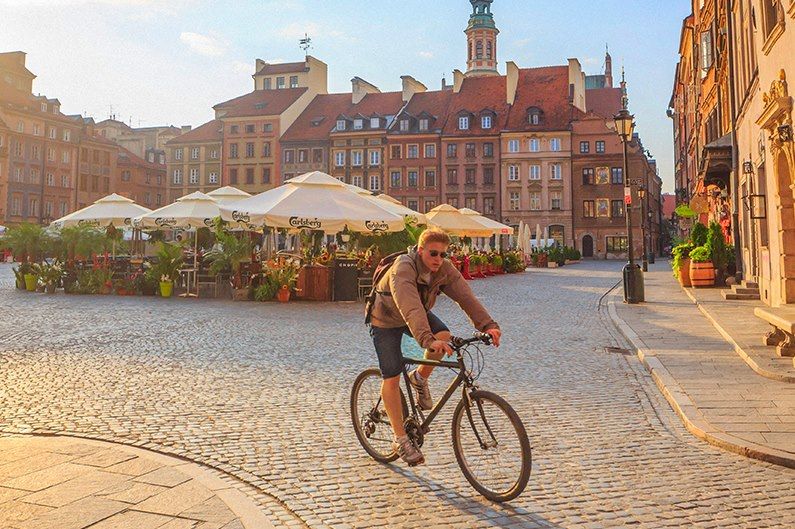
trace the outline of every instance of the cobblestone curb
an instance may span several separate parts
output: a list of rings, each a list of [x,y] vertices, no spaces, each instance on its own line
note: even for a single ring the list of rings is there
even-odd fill
[[[692,293],[689,288],[681,287],[688,297],[721,335],[734,349],[737,354],[744,360],[753,371],[760,375],[773,380],[790,383],[795,383],[795,377],[771,371],[759,365],[755,359],[753,354],[744,350],[720,324],[714,316],[709,311]]]
[[[610,300],[608,307],[608,312],[614,324],[635,349],[638,357],[668,402],[690,432],[698,438],[722,449],[748,457],[795,469],[795,457],[788,453],[746,441],[714,427],[705,417],[658,358],[653,350],[648,349],[637,334],[618,314],[615,308],[616,300]]]

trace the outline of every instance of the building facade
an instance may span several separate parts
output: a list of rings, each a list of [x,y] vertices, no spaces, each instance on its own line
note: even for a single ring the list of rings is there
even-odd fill
[[[181,197],[196,191],[207,192],[221,187],[223,145],[222,120],[214,119],[167,142],[165,146],[166,154],[166,190],[164,194],[164,205],[172,202]]]
[[[119,147],[116,163],[116,174],[113,180],[115,184],[114,192],[131,199],[140,205],[153,210],[166,205],[167,193],[166,165],[163,163],[151,162],[146,158],[140,157],[125,148]],[[154,154],[155,148],[149,151]]]

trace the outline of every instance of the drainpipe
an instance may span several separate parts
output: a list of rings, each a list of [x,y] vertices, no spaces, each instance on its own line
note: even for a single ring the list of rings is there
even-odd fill
[[[734,81],[734,74],[733,17],[732,13],[734,4],[732,0],[727,1],[727,25],[728,55],[730,104],[732,135],[732,169],[730,181],[730,185],[732,196],[732,236],[734,240],[734,250],[736,266],[735,280],[739,284],[743,277],[743,266],[739,225],[739,210],[740,206],[739,195],[739,174],[738,146],[736,124],[736,100],[737,96]]]

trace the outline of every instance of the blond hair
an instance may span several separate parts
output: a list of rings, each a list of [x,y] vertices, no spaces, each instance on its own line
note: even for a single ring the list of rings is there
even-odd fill
[[[422,232],[417,243],[419,247],[424,247],[428,244],[433,243],[441,243],[446,245],[450,245],[450,237],[442,230],[435,228],[429,228]]]

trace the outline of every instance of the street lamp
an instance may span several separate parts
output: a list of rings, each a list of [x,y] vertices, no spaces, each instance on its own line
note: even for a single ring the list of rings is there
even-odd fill
[[[641,268],[643,272],[648,272],[647,241],[645,203],[646,191],[645,186],[641,185],[638,189],[638,196],[640,203],[641,210],[640,225],[642,237],[642,264]]]
[[[623,145],[623,172],[625,183],[624,193],[626,222],[627,226],[627,246],[628,262],[623,269],[624,291],[624,302],[629,303],[636,303],[644,301],[644,288],[642,270],[634,263],[631,211],[632,191],[628,168],[628,143],[632,140],[634,131],[634,116],[627,111],[626,104],[626,97],[623,97],[624,104],[622,109],[614,117],[615,127]]]

